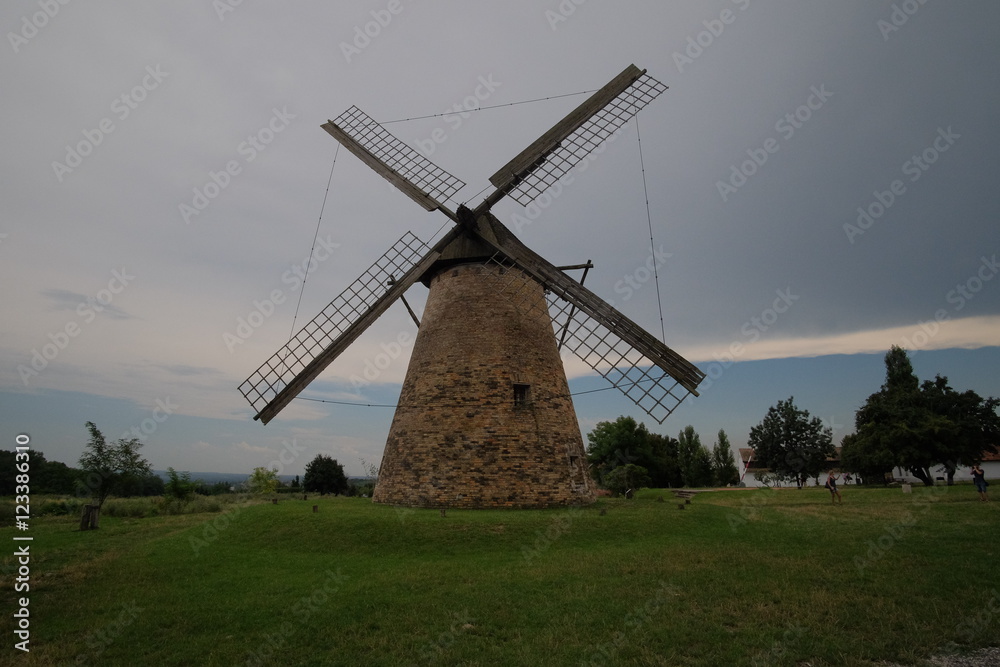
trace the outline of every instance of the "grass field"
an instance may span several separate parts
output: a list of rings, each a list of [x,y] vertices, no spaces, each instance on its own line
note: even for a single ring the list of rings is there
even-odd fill
[[[720,491],[700,494],[682,511],[669,491],[645,490],[631,501],[604,499],[585,509],[534,511],[450,511],[397,509],[349,498],[283,499],[277,504],[233,505],[223,512],[137,518],[104,517],[99,531],[78,532],[76,516],[41,517],[31,521],[30,655],[17,651],[8,628],[0,662],[23,665],[412,665],[872,665],[884,660],[913,664],[933,654],[1000,644],[1000,502],[979,503],[970,485],[912,490],[845,488],[843,506],[832,506],[824,489]],[[5,627],[15,609],[12,574],[16,567],[10,546],[2,559]],[[5,526],[0,533],[9,546],[17,532]]]

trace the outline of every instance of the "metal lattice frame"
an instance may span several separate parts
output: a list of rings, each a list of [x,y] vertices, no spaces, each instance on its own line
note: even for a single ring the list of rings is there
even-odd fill
[[[635,403],[661,425],[691,392],[665,371],[657,366],[597,320],[576,309],[573,304],[546,290],[546,299],[554,333],[563,336],[563,347],[571,351]],[[491,258],[490,263],[501,268],[490,273],[496,281],[495,289],[506,296],[527,314],[538,309],[528,297],[529,293],[520,272],[509,258],[498,253]]]
[[[258,413],[273,400],[284,387],[301,372],[379,299],[383,297],[395,279],[409,271],[428,251],[428,246],[408,231],[381,257],[246,380],[240,385],[239,390]]]
[[[411,183],[430,195],[436,200],[445,201],[449,199],[464,186],[465,182],[438,167],[411,147],[393,135],[381,125],[355,106],[351,106],[333,122],[369,152]]]
[[[524,207],[530,203],[565,175],[575,166],[622,127],[642,109],[668,88],[649,74],[644,74],[565,139],[559,146],[547,156],[544,162],[525,177],[509,194]]]

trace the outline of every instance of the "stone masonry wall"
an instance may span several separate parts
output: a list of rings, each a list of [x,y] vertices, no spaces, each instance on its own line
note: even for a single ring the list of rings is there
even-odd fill
[[[541,287],[518,271],[504,276],[520,282],[536,307],[530,316],[496,288],[500,267],[481,264],[463,264],[445,269],[431,280],[429,294],[384,454],[374,501],[403,506],[469,508],[562,506],[594,502],[594,485],[587,474],[584,447]],[[515,406],[515,384],[528,385],[528,402]]]

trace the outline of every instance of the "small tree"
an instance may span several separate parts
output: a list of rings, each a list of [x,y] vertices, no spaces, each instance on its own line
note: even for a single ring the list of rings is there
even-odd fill
[[[272,470],[262,467],[256,467],[246,481],[246,486],[250,492],[258,495],[266,495],[275,493],[279,483],[276,470]]]
[[[79,460],[80,469],[83,473],[81,483],[84,493],[89,493],[96,503],[98,512],[110,494],[118,489],[127,481],[151,475],[150,464],[138,454],[143,444],[136,438],[127,439],[122,438],[109,444],[93,422],[85,422],[90,435],[90,440]],[[96,527],[95,520],[92,527]]]
[[[627,498],[631,498],[635,490],[649,485],[651,481],[647,471],[644,467],[633,464],[626,464],[615,468],[604,476],[604,487],[616,495],[622,495]]]
[[[333,493],[338,495],[348,491],[348,482],[342,465],[329,456],[322,454],[317,454],[315,458],[306,465],[303,481],[305,490],[318,492],[322,494]]]
[[[194,492],[196,484],[191,481],[189,472],[178,474],[176,470],[168,466],[168,480],[165,486],[165,494],[180,501],[187,501]]]
[[[824,427],[818,418],[810,418],[808,411],[797,409],[791,396],[787,401],[780,401],[769,409],[763,421],[751,429],[748,444],[754,451],[754,458],[779,476],[795,477],[801,484],[810,477],[816,476],[828,467],[827,459],[835,455],[831,429]]]
[[[740,477],[739,473],[728,437],[724,430],[720,429],[718,435],[718,439],[713,448],[712,456],[713,462],[713,468],[716,480],[719,485],[725,486],[738,484]]]
[[[705,479],[704,458],[700,451],[703,447],[699,435],[692,426],[688,425],[678,434],[678,462],[684,486],[703,486],[711,484],[711,479]]]

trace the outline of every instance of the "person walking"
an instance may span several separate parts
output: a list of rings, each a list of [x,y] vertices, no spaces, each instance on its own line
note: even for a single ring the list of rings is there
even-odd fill
[[[835,504],[838,502],[842,505],[842,498],[837,486],[837,481],[839,478],[839,474],[832,470],[828,473],[828,477],[825,486],[831,493],[831,502]]]
[[[977,464],[972,467],[971,472],[973,479],[973,481],[980,496],[980,500],[983,502],[988,502],[987,490],[988,483],[985,479],[985,475],[980,465]]]

